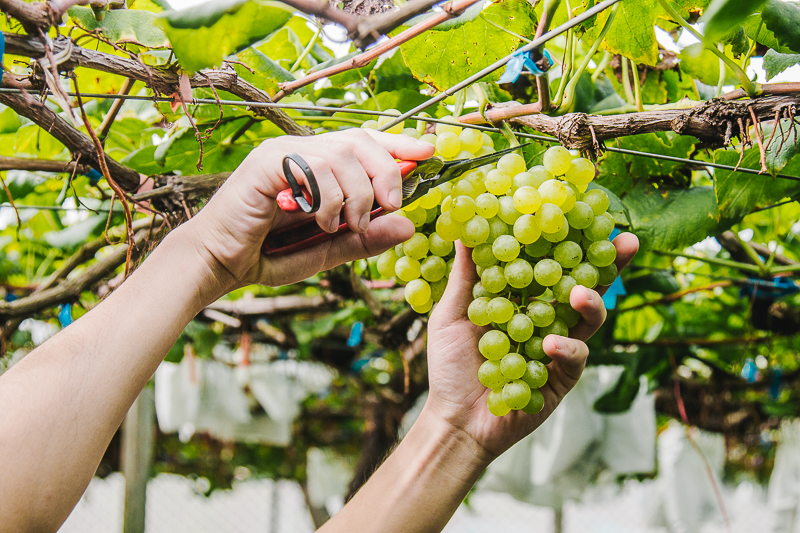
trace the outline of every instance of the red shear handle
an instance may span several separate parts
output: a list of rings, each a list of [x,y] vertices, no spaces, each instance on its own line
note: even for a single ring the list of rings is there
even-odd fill
[[[286,212],[297,212],[301,210],[293,196],[291,189],[286,189],[277,194],[276,201],[280,209]],[[401,177],[404,179],[417,168],[417,161],[402,160],[397,162],[401,172]],[[307,201],[311,204],[311,197],[305,189],[303,193]]]

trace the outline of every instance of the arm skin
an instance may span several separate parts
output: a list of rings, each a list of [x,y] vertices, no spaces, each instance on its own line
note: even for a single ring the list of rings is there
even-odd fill
[[[188,322],[208,304],[232,289],[254,283],[277,285],[295,282],[344,262],[374,255],[410,237],[414,228],[408,219],[387,216],[362,224],[374,198],[389,210],[400,206],[400,175],[393,158],[422,159],[432,155],[433,146],[400,136],[354,130],[307,139],[286,137],[267,141],[253,152],[197,216],[167,236],[138,270],[107,299],[0,376],[0,518],[0,532],[56,531],[68,516],[88,484],[110,440],[130,406]],[[467,321],[466,311],[475,274],[469,255],[460,247],[446,294],[431,318],[429,343],[430,395],[422,414],[398,448],[348,505],[322,529],[329,531],[440,531],[483,469],[495,457],[540,424],[579,378],[588,351],[582,341],[549,336],[544,349],[554,359],[545,393],[547,411],[534,416],[518,413],[498,419],[485,410],[485,391],[477,381],[477,337],[482,332]],[[343,198],[347,200],[343,216],[354,231],[308,250],[277,258],[261,256],[260,245],[269,230],[298,220],[296,215],[286,215],[277,209],[274,198],[286,185],[279,168],[283,154],[296,151],[312,166],[323,193],[322,207],[315,217],[322,228],[335,228]],[[585,317],[575,331],[587,339],[606,317],[596,292],[575,290],[571,302]],[[622,268],[636,251],[635,237],[617,237],[618,265]]]

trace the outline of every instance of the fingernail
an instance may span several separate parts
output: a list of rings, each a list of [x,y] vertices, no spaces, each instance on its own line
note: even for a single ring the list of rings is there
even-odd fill
[[[400,188],[395,188],[390,191],[388,197],[388,201],[391,206],[395,208],[400,208],[402,204],[402,193]]]
[[[362,216],[359,221],[358,226],[361,231],[367,231],[370,220],[370,215],[371,214],[367,213],[363,215]]]
[[[335,216],[331,221],[330,226],[330,232],[332,233],[337,231],[338,230],[339,222],[339,216]]]
[[[582,287],[586,300],[591,303],[593,301],[594,295],[594,291],[591,290],[585,287]]]

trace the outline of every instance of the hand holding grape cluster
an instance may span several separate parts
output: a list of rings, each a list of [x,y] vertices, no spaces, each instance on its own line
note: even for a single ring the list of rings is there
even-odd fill
[[[443,295],[454,254],[453,242],[459,240],[470,249],[480,280],[473,289],[473,300],[468,309],[469,321],[479,326],[492,326],[479,340],[479,351],[486,359],[478,371],[479,381],[491,390],[487,397],[488,410],[500,417],[515,409],[534,414],[542,410],[545,400],[539,390],[548,380],[542,341],[549,334],[569,336],[569,328],[576,327],[581,315],[570,306],[570,293],[577,284],[590,288],[611,284],[618,274],[615,264],[616,249],[609,239],[614,227],[614,218],[608,213],[609,197],[600,189],[587,190],[596,173],[591,160],[575,158],[564,148],[556,145],[545,152],[542,166],[527,168],[523,156],[508,153],[494,165],[486,165],[434,189],[402,211],[413,223],[417,231],[409,240],[379,256],[378,269],[382,276],[395,277],[406,284],[405,298],[417,312],[426,313]],[[448,124],[437,124],[436,133],[419,136],[435,145],[437,155],[447,160],[472,158],[494,152],[491,137],[474,129],[462,129],[451,116]],[[419,137],[417,130],[406,129],[395,132]]]

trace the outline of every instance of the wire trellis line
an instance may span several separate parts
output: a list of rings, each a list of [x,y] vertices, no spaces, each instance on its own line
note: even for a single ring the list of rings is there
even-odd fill
[[[258,107],[320,112],[345,113],[373,116],[397,116],[391,113],[370,110],[332,106],[325,106],[285,103],[209,99],[195,98],[189,104],[194,105],[218,105],[248,107]],[[679,163],[697,165],[723,170],[735,171],[748,174],[770,176],[762,174],[759,170],[691,159],[614,147],[610,146],[604,146],[607,151],[621,154]],[[126,100],[174,103],[173,97],[161,97],[141,95],[131,95],[92,93],[81,93],[81,97],[88,98],[115,100],[121,99]],[[551,143],[559,143],[558,139],[549,136],[519,132],[513,132],[516,136],[537,141]],[[458,126],[488,132],[502,134],[500,129],[489,126],[462,123]],[[420,120],[433,123],[453,124],[441,119],[419,115],[410,115],[405,119],[412,120]],[[776,178],[800,181],[800,177],[777,173]],[[0,88],[0,92],[15,93],[22,93],[18,88]],[[75,96],[75,93],[65,93],[69,96]]]

